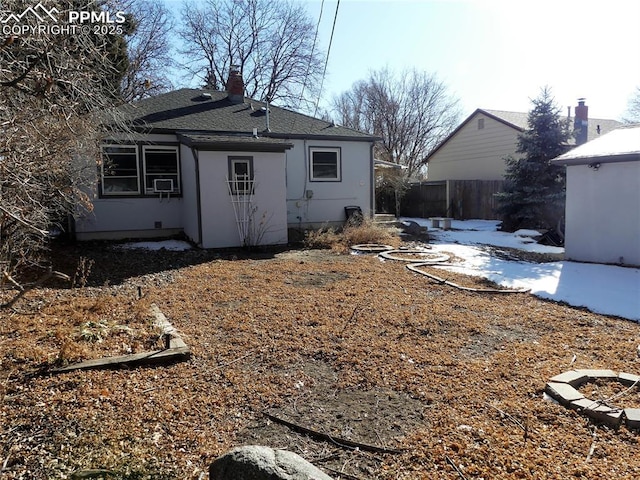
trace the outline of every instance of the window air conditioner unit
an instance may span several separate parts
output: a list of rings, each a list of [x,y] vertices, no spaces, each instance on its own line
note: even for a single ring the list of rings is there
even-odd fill
[[[174,190],[174,186],[173,179],[154,179],[153,183],[153,187],[154,193],[172,193]]]

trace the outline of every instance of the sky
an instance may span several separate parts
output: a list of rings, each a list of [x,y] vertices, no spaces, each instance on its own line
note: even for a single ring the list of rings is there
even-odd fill
[[[624,115],[630,99],[640,85],[640,0],[302,0],[291,0],[305,6],[312,24],[318,25],[318,45],[325,51],[331,46],[320,107],[328,108],[331,98],[350,89],[356,81],[367,79],[371,71],[387,68],[396,72],[412,68],[433,74],[448,87],[450,94],[458,99],[463,119],[478,108],[525,112],[532,108],[531,100],[539,96],[542,88],[549,87],[558,107],[564,112],[576,106],[578,98],[586,98],[590,118],[621,120]],[[181,6],[187,0],[164,0],[180,24]]]
[[[626,0],[341,0],[336,18],[336,0],[296,0],[305,5],[315,24],[322,13],[318,31],[320,45],[327,50],[335,17],[335,26],[324,86],[326,100],[349,89],[356,81],[366,79],[371,71],[386,68],[399,72],[409,67],[434,74],[448,86],[450,93],[459,99],[463,117],[478,108],[525,112],[531,109],[531,99],[538,97],[542,88],[548,86],[562,111],[575,106],[578,98],[586,98],[590,118],[621,119],[626,109],[630,98],[640,83],[640,0]]]
[[[463,261],[457,264],[453,271],[486,278],[502,286],[514,289],[527,289],[532,294],[542,298],[565,302],[569,305],[586,308],[597,313],[616,316],[640,322],[640,268],[561,261],[545,263],[533,263],[503,259],[489,253],[480,246],[485,245],[514,248],[531,252],[560,254],[564,252],[564,248],[541,245],[531,239],[532,231],[519,231],[512,233],[498,231],[498,221],[488,220],[452,220],[453,230],[429,229],[429,252],[445,252],[454,255]],[[178,251],[193,248],[188,242],[174,240],[156,242],[135,242],[121,245],[117,248],[139,248],[153,250],[163,249]],[[421,225],[431,227],[428,219],[410,218]],[[446,272],[439,276],[446,278]]]

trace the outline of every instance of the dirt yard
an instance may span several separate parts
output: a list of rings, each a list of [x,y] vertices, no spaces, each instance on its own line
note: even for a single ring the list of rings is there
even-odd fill
[[[2,414],[0,426],[0,479],[114,478],[119,479],[203,479],[212,460],[235,445],[260,444],[292,450],[337,479],[477,479],[640,478],[638,434],[623,426],[615,431],[542,398],[547,379],[572,368],[603,368],[640,374],[638,324],[547,301],[525,294],[483,294],[460,291],[406,270],[404,262],[381,261],[375,256],[338,255],[327,250],[291,251],[250,256],[239,253],[122,251],[98,244],[81,252],[67,247],[56,268],[73,274],[79,254],[95,263],[76,275],[77,289],[48,287],[31,291],[11,310],[0,310],[0,389]],[[160,346],[149,314],[150,303],[157,304],[192,350],[191,361],[164,366],[49,373],[51,367],[90,358],[146,351]],[[621,389],[601,382],[582,387],[592,399],[607,398]],[[640,407],[636,389],[616,400],[616,407]],[[445,277],[463,285],[487,287],[482,280],[448,273]],[[279,420],[323,435],[305,434]]]

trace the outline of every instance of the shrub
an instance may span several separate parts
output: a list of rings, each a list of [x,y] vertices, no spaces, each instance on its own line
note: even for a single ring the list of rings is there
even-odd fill
[[[317,230],[311,230],[305,233],[304,245],[308,248],[326,248],[341,252],[345,252],[349,250],[350,246],[358,244],[384,244],[396,247],[400,245],[400,240],[397,230],[377,224],[369,219],[358,219],[358,222],[348,222],[342,229],[338,230],[328,227],[323,227]]]

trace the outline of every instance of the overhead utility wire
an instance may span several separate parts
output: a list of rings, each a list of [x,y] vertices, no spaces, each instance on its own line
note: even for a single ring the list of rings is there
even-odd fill
[[[335,30],[338,13],[340,2],[340,0],[338,0],[337,3],[331,34],[326,58],[319,92],[313,116],[315,117],[318,109],[323,87],[324,82],[331,49],[332,42]]]

